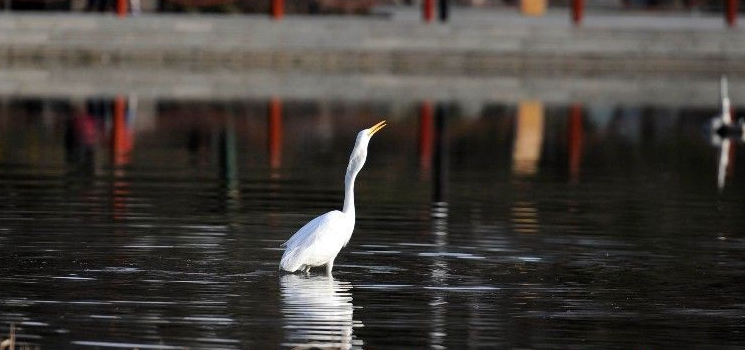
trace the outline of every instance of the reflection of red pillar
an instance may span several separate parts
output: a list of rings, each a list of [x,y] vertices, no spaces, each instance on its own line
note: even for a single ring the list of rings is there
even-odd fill
[[[434,15],[434,4],[435,0],[424,0],[422,4],[423,8],[422,7],[422,12],[423,18],[425,22],[432,22]]]
[[[732,27],[736,27],[737,21],[738,5],[738,1],[740,0],[727,0],[726,5],[726,13],[725,15],[728,26]]]
[[[570,107],[570,114],[568,122],[568,145],[570,178],[576,181],[579,175],[581,164],[582,148],[582,144],[584,133],[582,121],[582,109],[581,105],[576,104]]]
[[[268,118],[268,145],[270,165],[271,169],[276,169],[281,166],[282,146],[282,106],[279,98],[273,98],[270,102],[268,110],[269,115]]]
[[[120,219],[126,216],[126,199],[129,194],[129,183],[122,179],[125,175],[123,167],[128,164],[130,160],[129,158],[132,147],[132,137],[126,121],[126,109],[127,107],[125,97],[121,96],[117,96],[114,100],[112,131],[111,134],[111,153],[112,161],[115,167],[114,172],[115,181],[112,184],[112,211],[114,219]]]
[[[432,158],[433,125],[433,107],[432,103],[428,101],[421,102],[420,111],[419,150],[420,167],[424,172],[428,172],[431,168]]]
[[[128,5],[127,0],[117,0],[116,5],[116,12],[118,17],[126,17],[128,12]]]
[[[284,13],[284,0],[271,0],[271,15],[272,19],[277,20],[281,19],[283,17]]]
[[[125,97],[119,96],[114,99],[114,110],[111,145],[113,163],[118,166],[125,165],[129,162],[129,153],[132,148],[132,144],[131,135],[126,122],[126,106]]]
[[[583,19],[584,9],[584,0],[572,0],[572,20],[575,25],[580,25]]]

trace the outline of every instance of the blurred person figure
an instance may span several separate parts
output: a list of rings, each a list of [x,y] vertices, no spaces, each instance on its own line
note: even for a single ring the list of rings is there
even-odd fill
[[[141,13],[141,1],[139,0],[129,0],[129,9],[130,15],[134,15],[134,16],[142,14]]]

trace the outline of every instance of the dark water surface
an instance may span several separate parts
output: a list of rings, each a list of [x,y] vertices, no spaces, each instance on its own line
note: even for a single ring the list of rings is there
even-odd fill
[[[41,349],[311,349],[745,349],[745,157],[742,143],[731,140],[724,155],[703,128],[716,110],[651,106],[561,106],[529,101],[515,105],[454,103],[440,106],[350,101],[179,101],[0,99],[0,337],[5,338],[14,324],[17,340]],[[357,179],[357,227],[350,243],[337,258],[332,280],[320,268],[309,276],[279,274],[280,244],[312,217],[341,206],[343,175],[356,132],[379,121],[383,115],[390,125],[373,138],[366,166]]]

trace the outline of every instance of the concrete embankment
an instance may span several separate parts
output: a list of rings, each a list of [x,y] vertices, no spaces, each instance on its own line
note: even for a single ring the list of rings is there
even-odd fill
[[[121,19],[110,16],[79,14],[4,14],[0,23],[0,58],[2,66],[121,66],[247,69],[252,68],[333,72],[460,75],[475,75],[511,73],[612,74],[633,75],[678,73],[713,75],[724,73],[733,75],[745,72],[745,33],[738,29],[726,29],[721,18],[713,14],[709,17],[633,15],[589,15],[582,27],[571,26],[567,13],[552,12],[541,18],[525,18],[513,13],[495,12],[487,14],[466,10],[453,13],[453,20],[445,24],[423,24],[414,11],[367,18],[288,16],[281,21],[272,21],[267,16],[163,15],[146,15]]]
[[[137,67],[68,67],[6,68],[0,67],[0,96],[65,98],[99,96],[132,95],[147,99],[229,100],[281,98],[291,100],[325,100],[396,101],[403,103],[413,103],[425,100],[440,101],[455,101],[477,104],[490,102],[515,103],[528,99],[536,99],[546,103],[565,104],[577,103],[607,105],[623,104],[632,105],[715,107],[719,104],[719,78],[703,76],[641,76],[633,77],[603,76],[599,77],[527,75],[449,76],[378,73],[345,73],[327,72],[307,73],[296,71],[215,69],[195,70]],[[745,81],[730,78],[730,95],[736,106],[745,99]]]

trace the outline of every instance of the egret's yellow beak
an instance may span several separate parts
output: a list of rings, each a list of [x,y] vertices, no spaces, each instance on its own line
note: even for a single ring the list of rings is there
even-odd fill
[[[380,122],[368,129],[368,132],[369,136],[373,136],[373,135],[384,127],[386,126],[386,121],[384,120]]]

